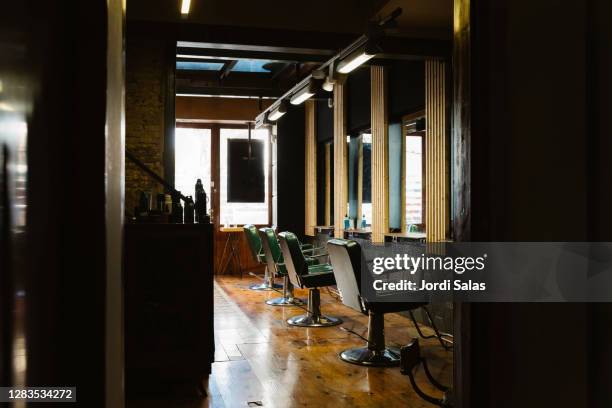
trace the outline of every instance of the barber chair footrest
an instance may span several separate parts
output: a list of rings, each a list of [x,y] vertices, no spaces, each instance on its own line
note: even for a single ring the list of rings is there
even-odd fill
[[[400,353],[399,349],[392,347],[388,347],[381,351],[372,350],[367,347],[361,347],[359,348],[354,348],[343,351],[339,355],[342,360],[357,365],[377,367],[386,367],[399,366],[400,362]]]
[[[305,302],[301,299],[297,298],[293,298],[279,297],[280,298],[275,298],[267,300],[265,303],[269,305],[276,306],[301,306],[305,304]]]
[[[343,322],[340,318],[325,316],[324,315],[318,316],[310,316],[306,314],[293,317],[287,320],[288,324],[293,326],[308,327],[326,327],[338,325]]]

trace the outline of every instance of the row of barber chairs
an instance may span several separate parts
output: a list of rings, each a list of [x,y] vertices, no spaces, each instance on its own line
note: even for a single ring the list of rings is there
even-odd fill
[[[361,286],[362,260],[361,246],[356,241],[341,239],[331,239],[324,248],[301,243],[295,234],[290,232],[282,232],[277,235],[273,228],[257,228],[252,225],[245,225],[244,229],[254,260],[266,266],[263,284],[250,287],[256,290],[274,290],[274,276],[283,277],[283,297],[268,300],[266,303],[273,306],[298,306],[303,307],[304,301],[294,296],[294,287],[309,290],[307,305],[307,313],[289,318],[286,323],[293,326],[310,327],[325,327],[339,325],[343,321],[339,318],[322,314],[320,304],[320,288],[336,285],[344,305],[369,316],[367,346],[349,349],[340,353],[340,358],[347,362],[359,365],[383,367],[388,366],[396,366],[400,364],[400,349],[386,346],[384,332],[384,314],[406,311],[410,312],[413,322],[419,328],[411,312],[420,307],[424,307],[427,303],[401,303],[371,302],[362,295]],[[319,259],[329,257],[330,263],[320,263]],[[441,344],[446,347],[438,332],[434,327]]]

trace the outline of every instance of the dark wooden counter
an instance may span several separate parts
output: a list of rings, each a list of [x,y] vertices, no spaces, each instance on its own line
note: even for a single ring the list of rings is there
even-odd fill
[[[214,356],[213,309],[213,232],[211,224],[127,224],[125,230],[125,318],[126,388],[128,393],[171,390],[174,385],[191,383],[195,386],[203,378],[209,374]]]

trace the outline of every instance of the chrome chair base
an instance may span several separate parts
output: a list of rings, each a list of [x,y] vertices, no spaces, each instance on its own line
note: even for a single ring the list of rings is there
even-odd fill
[[[303,315],[295,316],[287,320],[288,325],[303,327],[326,327],[333,326],[343,323],[342,319],[338,318],[321,315],[317,316],[313,316],[307,314]]]
[[[302,299],[296,298],[279,297],[279,298],[270,299],[265,302],[267,304],[273,306],[301,306],[305,304],[305,303]]]
[[[274,277],[270,273],[267,266],[266,266],[263,280],[264,282],[260,284],[256,284],[249,286],[249,290],[263,291],[267,291],[282,288],[283,286],[274,282]]]
[[[273,290],[282,288],[282,285],[275,283],[274,282],[271,286],[269,283],[265,282],[264,283],[251,285],[249,288],[250,290],[265,291]]]
[[[342,319],[334,317],[325,316],[321,314],[320,307],[320,293],[318,288],[309,288],[308,309],[308,313],[304,315],[299,315],[288,319],[287,323],[292,326],[309,327],[326,327],[333,326],[343,323]]]
[[[363,347],[359,348],[354,348],[343,351],[339,355],[340,359],[349,363],[363,366],[380,367],[390,367],[399,366],[400,362],[400,353],[399,349],[392,347],[388,347],[382,350],[372,350],[367,347]]]

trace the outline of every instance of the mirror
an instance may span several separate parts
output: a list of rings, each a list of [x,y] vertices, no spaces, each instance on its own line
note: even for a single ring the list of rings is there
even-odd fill
[[[362,229],[367,229],[371,224],[372,215],[371,192],[371,162],[372,140],[370,131],[368,130],[354,136],[347,137],[348,149],[348,172],[349,176],[348,195],[349,200],[348,205],[348,214],[351,228]]]

